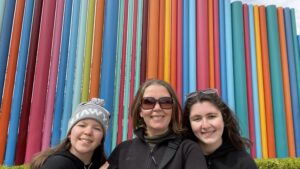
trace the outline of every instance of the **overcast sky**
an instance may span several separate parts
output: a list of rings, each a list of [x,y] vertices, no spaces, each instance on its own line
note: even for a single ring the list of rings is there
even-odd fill
[[[262,5],[276,5],[278,7],[286,7],[293,8],[295,9],[296,19],[297,31],[297,35],[299,35],[300,33],[300,0],[231,0],[231,2],[238,1],[242,1],[242,2],[247,4]]]

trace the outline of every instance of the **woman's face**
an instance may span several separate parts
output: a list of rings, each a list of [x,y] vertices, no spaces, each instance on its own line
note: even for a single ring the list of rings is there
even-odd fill
[[[69,136],[67,137],[69,138],[71,142],[71,146],[70,151],[72,153],[78,157],[88,156],[92,156],[93,153],[96,148],[100,145],[103,138],[104,132],[104,131],[101,125],[96,121],[92,119],[84,119],[75,124],[71,131]]]
[[[173,101],[168,91],[165,87],[158,84],[154,84],[147,87],[144,92],[143,99],[140,112],[140,117],[143,118],[146,125],[147,133],[149,136],[153,136],[160,135],[168,131],[169,126],[171,119],[172,113],[172,109]],[[151,108],[151,103],[155,104],[153,108]]]
[[[204,149],[208,147],[211,147],[208,149],[213,150],[211,149],[216,150],[222,143],[222,136],[224,129],[224,123],[222,115],[220,111],[214,105],[207,101],[203,101],[205,102],[197,102],[196,104],[192,105],[189,120],[190,118],[191,127],[195,135],[199,140],[200,146]]]

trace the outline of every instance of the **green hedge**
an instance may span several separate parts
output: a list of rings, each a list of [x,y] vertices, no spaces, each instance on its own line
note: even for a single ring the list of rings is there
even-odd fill
[[[279,159],[273,158],[275,159],[257,159],[255,160],[259,168],[260,169],[300,169],[300,158],[285,158]]]
[[[256,159],[255,161],[257,164],[259,169],[300,169],[300,158],[284,158],[282,159]],[[23,166],[14,166],[12,167],[0,166],[0,169],[29,169],[29,167],[25,165],[21,165]]]

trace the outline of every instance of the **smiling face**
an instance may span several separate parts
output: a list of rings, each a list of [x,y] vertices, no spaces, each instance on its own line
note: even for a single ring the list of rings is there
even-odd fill
[[[71,141],[71,145],[70,152],[76,156],[83,161],[87,159],[88,159],[89,161],[92,156],[95,149],[100,145],[103,138],[104,132],[104,131],[101,125],[96,121],[92,119],[84,119],[75,124],[70,133],[68,137]]]
[[[171,120],[172,112],[172,108],[168,109],[164,109],[160,107],[160,105],[157,101],[153,109],[143,109],[142,106],[140,112],[140,116],[144,121],[146,125],[147,133],[150,137],[153,136],[160,135],[168,131],[170,122]],[[152,97],[157,100],[164,97],[171,97],[168,91],[165,87],[158,84],[154,84],[149,86],[145,89],[145,91],[143,97],[144,98],[148,97]]]
[[[192,105],[190,113],[190,117],[189,117],[192,130],[195,135],[199,140],[200,145],[203,150],[205,154],[209,154],[215,151],[222,143],[222,136],[224,129],[224,123],[223,118],[221,113],[214,105],[207,101],[202,101],[204,102],[198,102],[193,105]]]

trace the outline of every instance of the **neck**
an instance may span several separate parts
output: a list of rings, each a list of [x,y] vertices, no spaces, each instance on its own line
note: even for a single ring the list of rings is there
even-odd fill
[[[87,154],[78,153],[75,149],[71,148],[70,151],[71,153],[81,160],[84,164],[85,165],[87,165],[91,163],[91,160],[93,153],[85,153]]]

